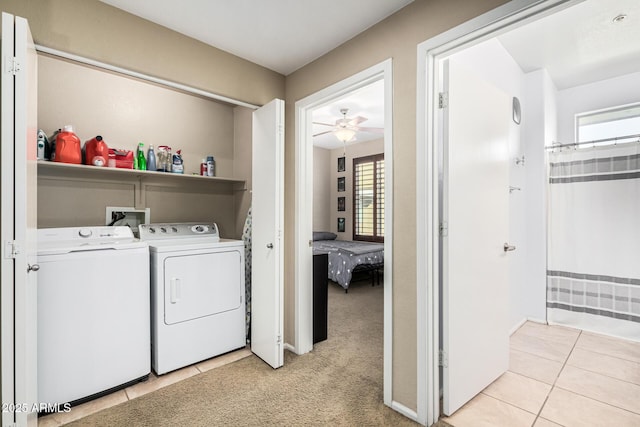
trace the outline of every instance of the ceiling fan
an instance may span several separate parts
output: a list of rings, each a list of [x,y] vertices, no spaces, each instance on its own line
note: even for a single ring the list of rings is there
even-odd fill
[[[330,133],[333,133],[338,139],[344,143],[354,140],[357,132],[384,133],[384,128],[368,127],[362,127],[358,125],[368,119],[364,117],[360,116],[352,118],[347,118],[348,108],[341,108],[340,113],[344,116],[341,118],[336,120],[335,124],[324,123],[320,122],[313,122],[314,124],[333,127],[332,129],[312,135],[314,137]]]

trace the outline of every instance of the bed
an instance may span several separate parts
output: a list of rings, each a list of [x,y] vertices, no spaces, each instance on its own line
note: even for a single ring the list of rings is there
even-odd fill
[[[313,254],[328,253],[328,278],[333,281],[341,285],[347,292],[354,273],[363,272],[372,272],[372,280],[379,279],[380,270],[382,270],[384,265],[384,247],[383,243],[376,243],[357,241],[351,241],[335,240],[337,236],[333,233],[327,232],[313,232]]]

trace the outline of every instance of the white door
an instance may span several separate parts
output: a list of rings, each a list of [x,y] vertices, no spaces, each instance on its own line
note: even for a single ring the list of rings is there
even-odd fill
[[[275,369],[283,365],[283,224],[284,198],[284,101],[276,99],[257,110],[253,113],[252,186],[252,259],[251,302],[251,350],[259,357]]]
[[[37,325],[36,321],[37,293],[37,247],[37,162],[36,157],[37,135],[37,56],[27,21],[22,18],[2,13],[2,60],[1,79],[2,107],[1,130],[2,161],[1,214],[2,251],[1,314],[2,355],[1,366],[3,404],[18,404],[19,412],[2,412],[3,424],[14,423],[19,425],[36,424],[38,419],[32,409],[37,400]]]
[[[508,142],[511,99],[508,95],[475,75],[452,60],[445,62],[445,90],[448,94],[448,105],[444,112],[443,213],[444,227],[443,249],[443,410],[449,416],[507,370],[509,353],[508,320],[509,303],[507,253],[503,247],[508,240],[509,221],[508,190]]]
[[[244,298],[238,299],[243,293],[241,277],[237,271],[243,271],[242,257],[239,251],[220,251],[168,257],[164,259],[164,320],[167,325],[173,324],[214,315],[237,309],[244,303]]]

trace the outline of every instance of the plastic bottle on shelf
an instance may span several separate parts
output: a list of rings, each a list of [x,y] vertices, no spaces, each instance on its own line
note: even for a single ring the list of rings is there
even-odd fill
[[[203,176],[208,176],[207,169],[207,159],[205,158],[203,158],[201,163],[200,170],[200,175]]]
[[[156,157],[156,170],[162,172],[171,172],[172,160],[171,147],[163,145],[159,145]]]
[[[137,169],[141,170],[145,170],[147,169],[147,165],[144,153],[144,143],[140,142],[138,145],[137,156],[136,154],[137,162]]]
[[[84,151],[85,149],[85,164],[95,166],[106,167],[108,162],[109,156],[109,149],[107,145],[102,136],[98,135],[92,139],[85,142]]]
[[[47,153],[48,151],[48,141],[44,131],[40,129],[37,133],[37,159],[40,160],[48,159]]]
[[[207,176],[211,176],[211,177],[215,176],[215,161],[213,156],[209,156],[206,158],[207,168]]]
[[[150,145],[147,154],[147,170],[154,171],[156,171],[156,158],[154,150],[153,145]]]
[[[56,151],[56,145],[57,135],[62,132],[62,129],[57,129],[48,139],[50,143],[50,158],[48,158],[52,161],[55,161]]]
[[[177,150],[175,154],[173,154],[172,165],[172,173],[177,173],[182,174],[184,173],[184,169],[183,160],[181,154],[181,150]]]
[[[75,164],[82,164],[81,141],[74,132],[73,126],[69,125],[65,125],[62,131],[56,135],[56,144],[55,161],[59,162]]]

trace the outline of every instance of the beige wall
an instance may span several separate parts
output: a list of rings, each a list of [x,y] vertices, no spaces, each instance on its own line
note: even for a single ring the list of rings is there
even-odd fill
[[[234,107],[234,143],[233,178],[245,179],[246,185],[244,190],[236,191],[235,197],[236,225],[235,232],[236,238],[241,238],[247,214],[251,203],[252,175],[252,118],[253,110],[243,107]]]
[[[151,143],[157,149],[159,145],[170,145],[175,153],[180,148],[183,158],[185,175],[199,174],[200,162],[208,155],[214,155],[216,163],[216,176],[249,180],[251,175],[251,110],[199,97],[109,72],[40,54],[38,64],[38,126],[49,135],[66,124],[72,124],[82,142],[100,134],[110,148],[134,150],[138,142],[145,142],[145,150]],[[107,182],[90,174],[75,180],[67,177],[50,177],[41,173],[38,202],[38,226],[42,228],[66,226],[101,225],[105,224],[105,206],[126,206],[140,208],[150,208],[151,222],[216,222],[224,238],[239,238],[241,233],[236,224],[244,220],[248,206],[247,191],[239,191],[235,194],[227,188],[200,186],[194,187],[191,182],[175,181],[141,186],[139,193],[134,182]]]
[[[352,240],[353,234],[352,214],[353,172],[353,159],[374,154],[384,153],[384,139],[370,141],[348,145],[346,151],[341,148],[330,150],[314,146],[313,153],[314,172],[313,181],[313,231],[331,231],[338,235],[337,240]],[[337,232],[337,217],[346,217],[345,232]],[[345,156],[345,172],[337,172],[337,158]],[[345,177],[345,192],[337,192],[337,177]],[[345,197],[345,211],[337,212],[337,197]]]
[[[314,169],[313,178],[313,231],[331,231],[331,226],[330,219],[331,207],[330,203],[331,199],[330,180],[331,176],[330,171],[330,167],[331,151],[326,149],[314,146],[313,151],[313,165]]]
[[[394,188],[386,191],[393,191],[394,203],[393,245],[394,251],[393,268],[393,376],[392,399],[410,408],[416,410],[416,277],[415,204],[416,154],[416,94],[417,44],[506,2],[502,0],[417,0],[395,14],[315,61],[288,76],[286,80],[286,186],[292,190],[295,178],[294,111],[295,102],[386,59],[393,58],[393,134]],[[289,309],[286,319],[287,342],[291,342],[293,329],[294,263],[286,264],[285,299]],[[293,191],[287,190],[286,197],[285,235],[287,240],[287,259],[291,259],[293,248],[295,200]]]
[[[180,92],[108,72],[39,54],[38,61],[38,126],[48,135],[67,124],[73,124],[76,135],[84,142],[100,134],[110,148],[135,150],[139,141],[145,143],[145,153],[151,143],[157,149],[159,145],[171,146],[174,153],[178,150],[182,151],[185,174],[199,174],[201,160],[208,155],[216,156],[216,176],[233,177],[234,156],[234,106]]]
[[[284,98],[284,76],[260,66],[145,20],[96,0],[2,0],[1,10],[28,19],[35,43],[146,74],[173,81],[253,104],[262,105],[277,97]]]
[[[330,211],[331,231],[338,235],[337,240],[353,240],[353,159],[355,158],[384,153],[384,138],[370,141],[349,145],[348,144],[345,151],[341,148],[331,150],[331,157],[330,162],[332,166],[331,171],[331,196]],[[341,233],[337,232],[337,217],[345,217],[345,232]],[[337,158],[345,156],[345,172],[337,172]],[[345,192],[337,192],[337,177],[345,177]],[[337,212],[337,197],[345,197],[345,212]]]

